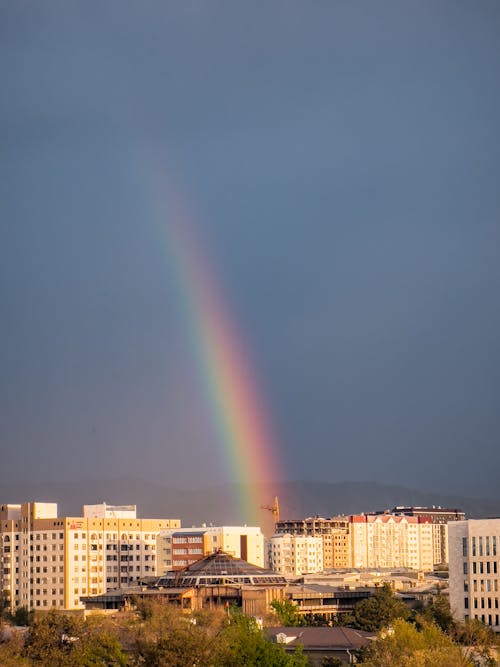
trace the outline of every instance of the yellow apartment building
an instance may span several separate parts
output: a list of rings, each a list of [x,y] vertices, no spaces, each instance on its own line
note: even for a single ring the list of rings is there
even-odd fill
[[[81,596],[104,594],[107,590],[131,585],[142,577],[158,573],[156,547],[157,536],[163,529],[180,527],[180,519],[137,519],[134,505],[115,510],[108,506],[102,510],[100,516],[90,511],[91,516],[58,517],[57,503],[28,502],[21,505],[0,505],[0,589],[8,592],[11,611],[21,606],[40,611],[52,609],[77,610],[85,608],[80,600]]]

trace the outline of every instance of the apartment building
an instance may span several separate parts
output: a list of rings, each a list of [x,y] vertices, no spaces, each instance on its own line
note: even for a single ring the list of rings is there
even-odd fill
[[[311,517],[304,519],[284,520],[276,524],[276,534],[285,534],[318,537],[322,537],[323,551],[323,565],[324,569],[350,567],[351,558],[350,549],[349,518],[345,516],[338,516],[327,519],[320,517]]]
[[[264,549],[264,536],[260,527],[254,526],[203,526],[189,528],[165,530],[159,533],[157,540],[158,566],[159,573],[163,573],[173,570],[177,571],[217,551],[221,551],[235,558],[239,558],[259,567],[263,567],[265,558]]]
[[[459,620],[478,619],[498,632],[500,631],[500,518],[498,519],[470,520],[450,523],[448,527],[449,573],[449,586],[450,604],[453,615]]]
[[[269,569],[285,576],[299,576],[306,573],[320,572],[324,569],[323,554],[323,536],[319,535],[315,536],[283,534],[275,534],[267,540],[267,565]]]
[[[71,610],[84,608],[80,596],[103,594],[109,589],[129,585],[144,576],[157,574],[156,539],[159,532],[167,528],[180,527],[180,519],[138,519],[127,505],[127,518],[107,515],[100,516],[58,517],[57,503],[28,502],[20,505],[0,505],[0,588],[8,592],[12,611],[21,606],[37,610],[60,609]],[[108,505],[108,512],[121,512]]]
[[[465,520],[465,513],[459,509],[443,508],[439,506],[426,507],[416,506],[395,506],[390,513],[394,514],[400,514],[408,516],[424,517],[429,519],[433,525],[433,560],[435,565],[448,563],[449,559],[448,552],[448,524],[451,522],[461,521]]]
[[[408,567],[418,570],[426,571],[433,570],[434,562],[433,525],[430,519],[425,516],[421,517],[389,514],[368,514],[364,515],[350,515],[349,520],[349,529],[351,541],[351,566],[355,568],[391,568]]]

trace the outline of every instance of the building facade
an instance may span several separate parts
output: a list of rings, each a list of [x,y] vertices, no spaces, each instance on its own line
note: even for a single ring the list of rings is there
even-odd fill
[[[433,525],[433,559],[435,565],[444,564],[448,563],[449,559],[448,550],[448,524],[452,522],[461,521],[465,520],[465,514],[462,510],[432,506],[433,507],[396,506],[392,511],[393,514],[400,514],[408,516],[424,517],[430,519]]]
[[[322,537],[323,566],[325,569],[350,567],[351,558],[350,551],[349,517],[343,516],[337,516],[328,519],[320,517],[311,517],[304,519],[286,520],[276,523],[276,534],[286,534],[298,536]]]
[[[166,530],[161,532],[157,539],[158,567],[159,573],[181,570],[199,560],[215,552],[220,550],[235,558],[239,558],[259,567],[263,567],[265,558],[264,547],[264,536],[259,526],[203,526],[199,527]]]
[[[349,528],[351,539],[351,546],[352,568],[393,568],[408,567],[416,570],[427,571],[433,570],[434,562],[433,527],[431,520],[426,517],[418,517],[388,514],[369,514],[365,515],[350,515],[349,520]]]
[[[449,534],[449,582],[450,604],[453,615],[459,620],[478,619],[498,632],[500,631],[500,519],[487,519],[461,521],[449,524],[448,530]]]
[[[267,566],[273,571],[286,576],[293,577],[308,573],[320,572],[324,569],[323,554],[323,538],[320,534],[316,536],[306,535],[276,534],[267,540]]]
[[[129,514],[127,518],[58,517],[57,503],[28,502],[18,506],[0,505],[0,589],[9,593],[11,611],[23,605],[30,609],[45,610],[52,608],[70,610],[82,609],[81,596],[102,594],[108,590],[130,584],[145,576],[157,574],[156,539],[159,532],[167,528],[180,526],[179,519],[139,519]]]

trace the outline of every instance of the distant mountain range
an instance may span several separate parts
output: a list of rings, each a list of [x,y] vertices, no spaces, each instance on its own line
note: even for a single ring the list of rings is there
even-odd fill
[[[403,487],[380,484],[372,481],[332,483],[297,481],[250,487],[231,485],[196,490],[178,489],[134,478],[124,479],[42,483],[0,483],[0,503],[33,501],[58,502],[60,516],[80,515],[82,505],[103,502],[110,504],[136,504],[141,517],[156,517],[181,518],[183,527],[205,523],[236,525],[251,521],[250,516],[242,516],[236,501],[240,497],[254,498],[260,525],[273,521],[270,512],[259,509],[261,504],[271,505],[275,494],[279,499],[281,518],[299,518],[317,515],[327,517],[337,514],[347,514],[389,509],[397,505],[439,506],[463,509],[470,518],[500,516],[500,500],[484,499],[429,493]]]

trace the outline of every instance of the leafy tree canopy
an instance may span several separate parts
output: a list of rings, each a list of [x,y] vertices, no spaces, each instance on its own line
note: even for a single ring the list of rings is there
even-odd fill
[[[355,628],[367,631],[376,632],[389,625],[396,619],[408,619],[410,615],[410,610],[402,601],[395,597],[389,584],[384,584],[374,595],[359,602],[355,607],[350,622]]]
[[[461,647],[457,645],[436,625],[423,622],[419,630],[412,624],[401,619],[397,619],[390,628],[382,630],[371,648],[368,652],[368,656],[362,664],[366,667],[416,667],[473,667],[473,663],[464,653]]]

